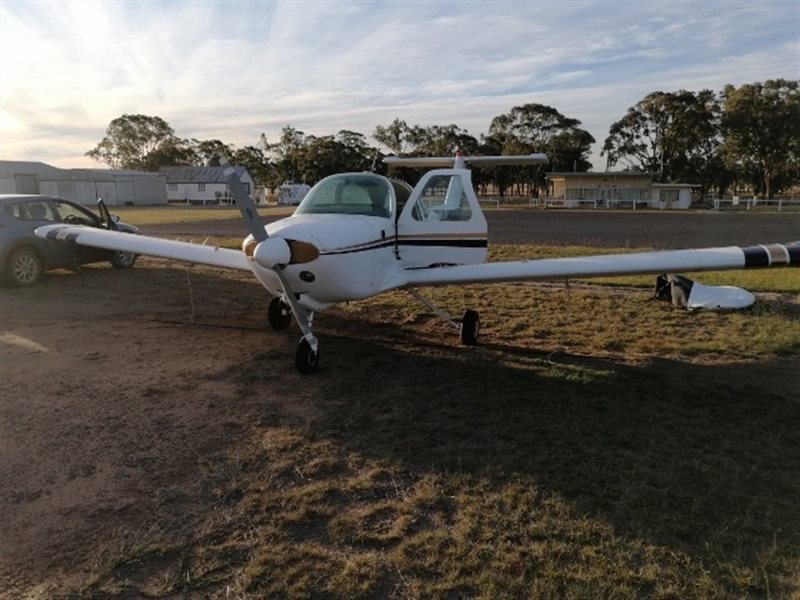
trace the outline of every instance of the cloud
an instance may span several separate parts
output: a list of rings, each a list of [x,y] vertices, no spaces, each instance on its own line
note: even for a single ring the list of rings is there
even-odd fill
[[[725,2],[691,3],[672,2],[622,3],[589,2],[547,3],[521,2],[465,3],[437,2],[349,3],[309,2],[247,3],[201,2],[171,3],[0,3],[0,144],[3,158],[49,160],[63,167],[88,164],[83,154],[98,142],[110,120],[128,112],[164,117],[181,137],[214,137],[239,145],[255,143],[263,131],[273,141],[286,123],[318,136],[349,128],[367,134],[396,117],[418,124],[456,123],[476,135],[485,132],[493,117],[527,101],[548,104],[579,120],[602,142],[610,124],[646,94],[654,90],[701,89],[779,77],[797,78],[798,5],[784,2],[734,3]]]

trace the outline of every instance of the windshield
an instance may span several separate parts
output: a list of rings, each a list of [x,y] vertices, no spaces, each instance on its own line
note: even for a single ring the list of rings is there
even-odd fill
[[[314,186],[298,207],[295,214],[347,214],[371,216],[389,218],[392,212],[392,188],[388,181],[383,177],[371,174],[344,174],[331,176],[321,181]]]

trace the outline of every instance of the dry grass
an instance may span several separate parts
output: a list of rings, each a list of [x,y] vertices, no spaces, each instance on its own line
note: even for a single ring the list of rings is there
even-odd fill
[[[216,219],[242,218],[239,210],[234,206],[209,206],[205,207],[178,205],[167,205],[155,207],[112,207],[112,213],[120,217],[122,221],[138,226],[142,226],[169,223],[182,223]],[[287,216],[293,213],[296,207],[290,206],[272,206],[260,206],[257,211],[263,216]]]
[[[289,368],[285,343],[213,376],[238,382],[239,398],[230,400],[231,412],[243,398],[263,398],[263,410],[225,454],[199,463],[197,477],[208,478],[212,506],[201,529],[176,539],[149,529],[124,536],[76,597],[347,598],[788,598],[800,595],[800,477],[800,400],[796,368],[800,345],[800,320],[795,296],[765,295],[749,313],[690,314],[650,300],[645,289],[522,284],[429,290],[433,298],[456,313],[469,306],[482,311],[485,344],[473,349],[459,348],[451,327],[427,315],[404,293],[391,294],[319,315],[317,324],[323,348],[323,369],[311,379],[279,374]],[[204,295],[207,315],[231,303],[215,281],[197,278],[195,292]],[[238,299],[256,312],[260,306],[257,289],[246,286]],[[277,397],[262,397],[277,382],[282,391]]]

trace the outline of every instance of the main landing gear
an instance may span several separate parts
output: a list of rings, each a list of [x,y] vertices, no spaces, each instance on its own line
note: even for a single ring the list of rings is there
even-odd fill
[[[303,334],[298,345],[295,356],[295,366],[300,374],[310,374],[316,371],[319,363],[319,344],[312,332],[313,313],[307,313],[299,304],[296,299],[287,297],[289,304],[280,297],[275,297],[270,302],[267,313],[267,319],[270,326],[276,330],[283,330],[290,324],[293,313]]]
[[[437,306],[431,301],[416,290],[409,287],[407,291],[436,315],[453,325],[455,329],[459,331],[460,335],[461,343],[466,346],[476,346],[480,330],[480,321],[479,314],[475,311],[470,309],[466,310],[461,320],[457,320],[448,313]]]
[[[460,334],[462,344],[468,346],[476,346],[480,330],[480,322],[479,315],[476,311],[467,309],[465,312],[460,325]]]
[[[267,312],[267,321],[274,330],[282,330],[288,327],[293,314],[303,334],[295,354],[295,366],[300,374],[310,374],[315,372],[319,364],[319,344],[312,332],[313,313],[307,313],[294,297],[286,296],[274,298],[270,301]],[[466,346],[476,346],[480,330],[480,320],[479,315],[476,311],[468,309],[460,320],[454,318],[448,313],[438,307],[427,298],[414,289],[408,289],[409,293],[424,305],[432,312],[449,323],[459,332],[461,343]]]

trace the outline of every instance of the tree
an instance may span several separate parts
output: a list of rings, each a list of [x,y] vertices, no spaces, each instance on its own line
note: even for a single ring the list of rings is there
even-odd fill
[[[372,136],[375,140],[384,145],[396,155],[401,156],[405,153],[410,143],[411,129],[405,121],[395,118],[388,127],[376,126]]]
[[[186,143],[175,136],[173,130],[166,121],[158,117],[136,114],[125,114],[109,122],[105,137],[94,148],[85,154],[97,162],[103,162],[114,168],[154,171],[166,164],[173,164],[174,160],[186,160],[188,156]]]
[[[273,179],[274,169],[270,164],[263,150],[255,146],[246,146],[243,148],[233,150],[230,156],[226,157],[232,164],[245,166],[255,182],[266,187],[274,187],[270,185]]]
[[[696,172],[703,161],[708,161],[715,154],[718,141],[718,118],[719,108],[713,92],[706,90],[698,94],[682,90],[677,92],[653,92],[629,109],[624,117],[612,125],[602,151],[607,158],[607,165],[612,166],[620,163],[627,169],[658,174],[661,182],[679,179],[692,163]]]
[[[594,139],[589,132],[580,127],[581,121],[567,117],[554,108],[546,105],[532,103],[512,108],[510,112],[495,117],[491,122],[488,134],[484,140],[487,145],[498,149],[501,154],[524,154],[542,152],[547,154],[550,162],[547,171],[587,171],[591,166],[588,157]],[[538,194],[539,188],[545,185],[545,166],[517,167],[511,173],[513,179],[518,182],[527,182],[534,194]]]
[[[721,190],[729,185],[731,174],[722,161],[719,150],[721,140],[720,119],[721,108],[716,94],[710,90],[703,90],[696,93],[684,90],[674,92],[653,92],[629,109],[625,117],[613,124],[605,141],[602,154],[606,155],[608,167],[621,163],[625,169],[658,174],[660,181],[683,181],[701,184],[700,195],[704,196],[709,188],[715,186]]]
[[[296,181],[303,176],[304,149],[306,142],[306,137],[304,133],[287,124],[282,130],[280,139],[277,143],[270,145],[269,149],[274,155],[275,174],[277,178],[276,184]]]
[[[738,88],[728,84],[722,92],[722,131],[724,138],[722,145],[722,155],[726,164],[742,176],[750,179],[756,191],[769,199],[776,191],[797,183],[800,172],[800,95],[797,82],[780,79],[743,85]]]
[[[209,166],[219,166],[221,156],[230,160],[233,154],[233,148],[217,139],[203,140],[192,139],[191,142],[192,147],[197,156],[197,161],[198,165]]]

